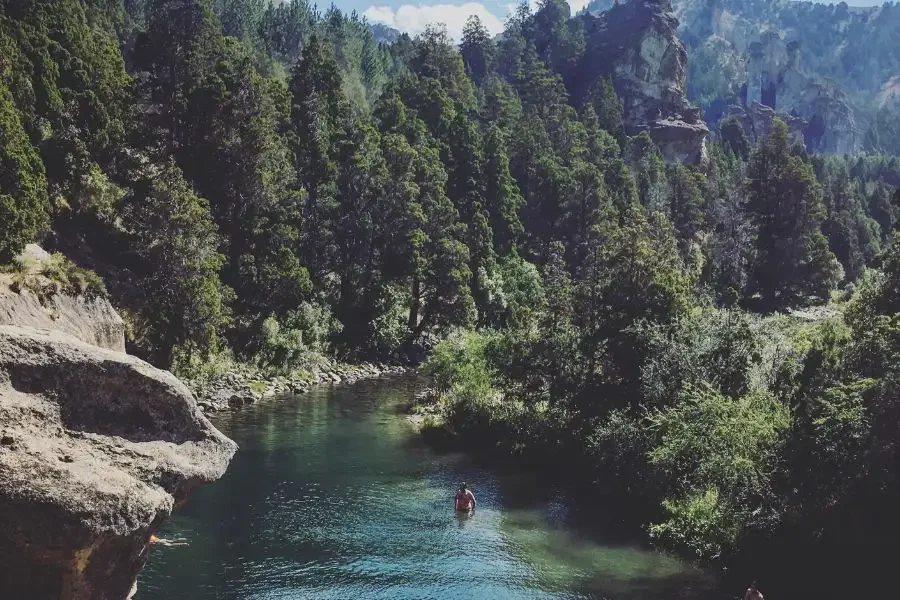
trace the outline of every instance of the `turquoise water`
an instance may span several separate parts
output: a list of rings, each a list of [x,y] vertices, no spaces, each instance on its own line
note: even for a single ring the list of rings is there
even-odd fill
[[[316,391],[300,397],[274,400],[216,419],[215,424],[241,446],[227,473],[219,482],[198,491],[162,530],[161,538],[187,538],[184,547],[154,547],[149,562],[139,578],[138,599],[407,599],[504,598],[517,599],[586,598],[626,600],[655,600],[705,597],[712,584],[706,575],[675,558],[628,543],[614,542],[601,533],[616,516],[591,507],[574,508],[561,491],[543,488],[528,474],[491,471],[461,454],[438,453],[423,445],[399,410],[413,395],[418,382],[411,378],[378,381]],[[479,503],[473,516],[458,515],[451,508],[456,482],[467,480]]]

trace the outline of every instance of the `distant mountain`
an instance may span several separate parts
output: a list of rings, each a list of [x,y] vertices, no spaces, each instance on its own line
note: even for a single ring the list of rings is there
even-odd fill
[[[889,3],[876,7],[850,7],[843,3],[832,5],[784,0],[673,0],[673,8],[679,21],[678,34],[688,51],[687,91],[690,99],[705,108],[707,121],[714,123],[734,105],[749,107],[756,102],[805,121],[804,134],[807,146],[814,151],[843,153],[866,148],[897,152],[900,147],[897,137],[900,132],[900,4]],[[609,9],[616,3],[609,0],[593,0],[586,8],[595,14]]]

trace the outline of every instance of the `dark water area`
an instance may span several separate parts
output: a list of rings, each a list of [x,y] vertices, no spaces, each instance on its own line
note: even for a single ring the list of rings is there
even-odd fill
[[[155,546],[138,583],[138,600],[164,599],[454,599],[458,598],[664,600],[708,598],[715,583],[707,574],[674,557],[605,534],[618,515],[570,501],[563,491],[542,485],[536,476],[520,471],[485,467],[464,454],[435,452],[417,436],[399,409],[411,399],[419,384],[415,378],[399,378],[318,390],[303,396],[273,400],[214,420],[217,426],[241,446],[224,478],[198,491],[159,533],[164,538],[186,538],[186,547]],[[479,503],[472,516],[454,513],[452,500],[457,482],[467,480]]]

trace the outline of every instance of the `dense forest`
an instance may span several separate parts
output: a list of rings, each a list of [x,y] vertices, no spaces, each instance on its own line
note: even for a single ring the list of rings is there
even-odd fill
[[[801,597],[848,595],[889,576],[884,568],[900,541],[900,251],[900,158],[884,156],[817,156],[794,144],[781,121],[753,146],[736,120],[723,120],[704,165],[667,164],[646,133],[630,135],[623,126],[623,106],[609,78],[584,81],[574,67],[586,52],[582,22],[562,0],[543,0],[535,11],[521,5],[496,39],[473,17],[457,45],[440,26],[381,45],[363,18],[297,1],[282,4],[256,0],[0,0],[0,264],[10,264],[26,243],[36,241],[74,261],[79,292],[105,294],[127,320],[130,352],[189,377],[234,359],[285,372],[322,353],[345,360],[423,360],[438,389],[429,424],[495,454],[554,468],[611,503],[629,503],[629,519],[645,528],[653,542]]]

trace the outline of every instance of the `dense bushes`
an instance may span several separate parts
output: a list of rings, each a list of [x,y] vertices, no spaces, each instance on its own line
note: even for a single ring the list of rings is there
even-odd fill
[[[653,542],[703,560],[754,571],[787,590],[796,574],[775,558],[786,548],[806,545],[811,559],[792,566],[803,574],[822,555],[863,568],[854,552],[882,552],[900,521],[886,510],[900,495],[894,470],[900,436],[896,368],[898,353],[896,285],[898,246],[893,245],[880,261],[885,271],[868,275],[841,317],[825,315],[818,320],[777,315],[760,319],[735,309],[698,308],[656,324],[639,320],[628,335],[635,346],[646,350],[637,366],[641,384],[635,387],[608,368],[582,371],[565,385],[556,386],[552,397],[533,383],[566,377],[548,362],[528,361],[528,373],[521,371],[522,356],[538,357],[548,340],[560,335],[575,336],[573,361],[603,365],[621,349],[607,338],[597,341],[589,330],[552,325],[546,314],[535,317],[546,329],[495,333],[456,332],[437,347],[425,366],[437,387],[444,422],[431,421],[465,439],[468,446],[526,461],[533,468],[549,468],[555,475],[629,508],[619,510],[637,524],[643,524]],[[844,590],[843,584],[825,576],[822,586],[805,581],[804,590]],[[576,304],[571,319],[585,308]]]
[[[49,204],[44,168],[36,151],[31,145],[9,91],[4,82],[7,77],[0,71],[0,264],[9,262],[47,225]],[[2,51],[4,38],[0,37],[0,51]],[[0,69],[5,66],[0,62]]]
[[[668,408],[649,414],[649,421],[655,443],[648,453],[651,464],[665,472],[667,495],[663,503],[668,518],[650,526],[650,536],[668,546],[685,550],[701,558],[712,558],[735,549],[741,536],[751,529],[771,530],[777,522],[776,496],[771,480],[790,420],[788,408],[766,393],[756,393],[737,398],[724,396],[710,385],[687,390],[683,398]]]

